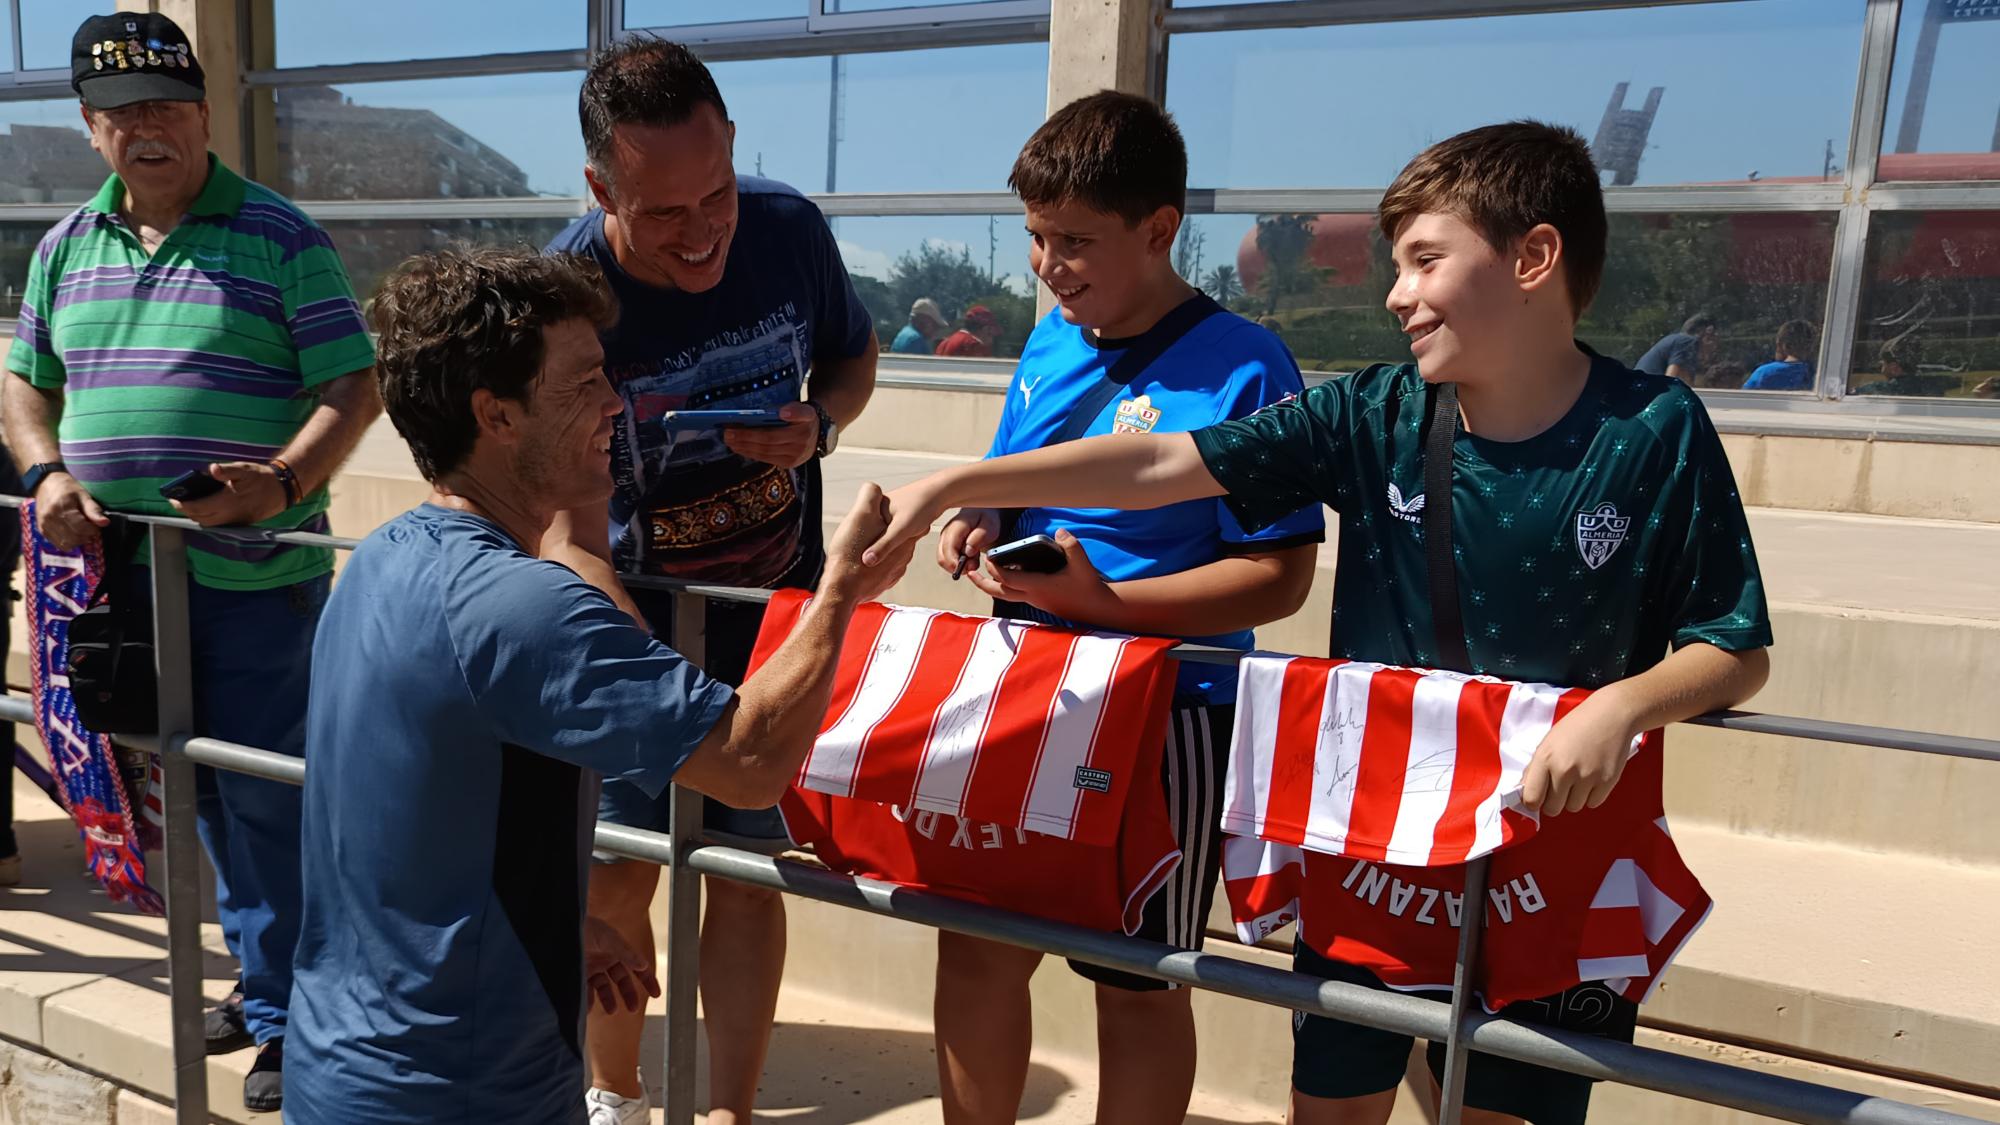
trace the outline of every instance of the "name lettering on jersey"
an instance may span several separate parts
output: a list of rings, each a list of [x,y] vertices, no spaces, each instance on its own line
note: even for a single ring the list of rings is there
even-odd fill
[[[1576,519],[1576,543],[1583,561],[1594,571],[1610,559],[1625,539],[1632,521],[1631,517],[1620,515],[1614,505],[1604,501],[1596,509],[1578,512]]]
[[[1081,766],[1075,768],[1073,787],[1079,790],[1088,790],[1100,793],[1109,793],[1114,775],[1109,771]]]
[[[1162,416],[1161,410],[1152,406],[1149,395],[1141,395],[1133,399],[1121,401],[1117,406],[1112,433],[1151,433]]]
[[[1395,517],[1414,524],[1421,524],[1421,515],[1426,503],[1426,496],[1420,493],[1406,501],[1398,485],[1391,481],[1386,489],[1390,511]]]
[[[911,811],[892,805],[889,809],[896,819],[906,824],[919,835],[928,840],[936,840],[943,829],[943,820],[952,822],[948,846],[966,850],[1000,850],[1010,843],[1026,844],[1028,832],[1018,828],[1010,828],[994,823],[980,823],[932,811]]]
[[[1435,925],[1442,921],[1451,928],[1460,927],[1463,910],[1463,895],[1404,882],[1367,860],[1357,860],[1342,883],[1342,888],[1370,905],[1384,909],[1393,917],[1408,917],[1419,925]],[[1525,873],[1502,886],[1489,888],[1488,896],[1502,925],[1511,923],[1518,913],[1523,916],[1540,912],[1547,904],[1542,892],[1532,873]],[[1436,910],[1441,900],[1444,908],[1442,915]]]

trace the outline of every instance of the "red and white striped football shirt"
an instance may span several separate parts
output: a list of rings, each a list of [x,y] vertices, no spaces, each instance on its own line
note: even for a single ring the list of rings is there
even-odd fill
[[[1170,640],[1078,633],[1022,622],[871,604],[857,609],[843,646],[827,717],[796,784],[817,792],[1106,846],[1115,842],[1142,748],[1157,769],[1158,729],[1170,703],[1177,667]],[[753,672],[789,637],[810,598],[802,591],[780,591],[768,607],[750,666]]]
[[[1586,691],[1362,662],[1257,654],[1243,660],[1222,827],[1226,831],[1331,854],[1410,865],[1458,864],[1534,834],[1538,818],[1517,808],[1524,770],[1549,729],[1590,693]]]
[[[1599,979],[1630,1000],[1642,1001],[1713,904],[1672,843],[1661,807],[1661,739],[1647,734],[1607,802],[1597,808],[1547,818],[1534,836],[1493,854],[1477,987],[1489,1011]],[[1241,940],[1254,943],[1297,920],[1302,942],[1326,958],[1365,967],[1394,989],[1425,990],[1450,988],[1463,905],[1464,866],[1405,866],[1353,856],[1339,857],[1267,840],[1232,835],[1224,840],[1223,880]]]

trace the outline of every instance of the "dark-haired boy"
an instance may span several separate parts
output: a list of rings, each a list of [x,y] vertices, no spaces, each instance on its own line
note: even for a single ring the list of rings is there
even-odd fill
[[[846,273],[832,233],[815,205],[786,185],[734,173],[734,128],[710,71],[682,44],[641,36],[622,40],[594,57],[578,102],[595,209],[560,233],[548,249],[585,255],[601,267],[619,304],[618,321],[600,334],[606,374],[626,405],[612,447],[615,493],[609,504],[565,514],[552,528],[543,553],[577,571],[661,637],[671,638],[671,600],[663,591],[624,588],[621,571],[747,587],[813,587],[823,564],[820,459],[834,450],[840,428],[858,418],[873,392],[877,349],[872,324]],[[710,1054],[710,1125],[748,1123],[770,1034],[784,963],[787,920],[779,893],[724,880],[708,880],[700,973]],[[646,1119],[645,1093],[638,1073],[642,1012],[594,1015],[587,1045],[593,1069],[592,1125],[624,1125]],[[650,863],[604,862],[592,870],[591,909],[649,956],[654,946],[648,911],[660,870]],[[762,606],[716,602],[707,607],[704,671],[730,684],[741,682],[761,620]],[[775,810],[738,811],[711,801],[704,806],[704,828],[739,845],[774,852],[787,845]],[[613,778],[602,789],[600,820],[664,832],[668,801]],[[673,428],[662,423],[668,410],[778,408],[787,424],[771,428]]]
[[[997,457],[1050,444],[1067,425],[1100,436],[1182,432],[1247,415],[1303,389],[1295,362],[1270,332],[1223,310],[1177,275],[1169,259],[1185,210],[1186,154],[1178,129],[1163,110],[1143,98],[1107,92],[1080,99],[1053,114],[1024,145],[1009,180],[1025,205],[1032,270],[1060,301],[1026,341],[989,455]],[[938,562],[1023,616],[1125,632],[1178,636],[1247,650],[1253,626],[1287,616],[1303,604],[1325,529],[1316,506],[1271,520],[1257,533],[1246,532],[1222,505],[1208,498],[1146,512],[1060,507],[1028,508],[1007,522],[1006,537],[1052,534],[1067,556],[1060,573],[1041,575],[977,565],[981,553],[1002,540],[1002,514],[988,507],[961,511],[942,532]],[[945,1120],[954,1124],[1015,1121],[1028,1066],[1031,1039],[1029,982],[1040,953],[941,931],[935,1016]],[[1149,899],[1140,936],[1199,949],[1219,863],[1221,782],[1235,691],[1234,668],[1188,664],[1178,685],[1163,766],[1181,862],[1168,884]],[[1149,979],[1073,963],[1096,986],[1100,1067],[1098,1123],[1146,1125],[1183,1118],[1192,1090],[1196,1040],[1188,992]]]
[[[1679,380],[1634,372],[1574,342],[1573,329],[1600,281],[1607,230],[1597,175],[1583,140],[1569,130],[1525,121],[1473,130],[1432,146],[1407,166],[1383,198],[1379,225],[1392,244],[1397,278],[1386,303],[1410,339],[1415,364],[1378,365],[1316,387],[1298,399],[1188,435],[1096,441],[946,471],[891,494],[896,513],[883,548],[924,531],[948,506],[1049,503],[1149,507],[1219,496],[1248,528],[1318,500],[1341,514],[1332,654],[1422,667],[1438,665],[1419,512],[1429,384],[1456,383],[1463,431],[1454,444],[1452,502],[1460,595],[1472,672],[1599,689],[1551,730],[1528,769],[1522,802],[1546,815],[1600,805],[1620,777],[1627,743],[1635,733],[1745,700],[1768,674],[1769,621],[1747,525],[1724,452],[1698,398]],[[1291,1119],[1295,1125],[1386,1122],[1411,1040],[1339,1021],[1307,1016],[1297,1021]],[[1590,1092],[1587,1080],[1489,1056],[1472,1057],[1467,1121],[1583,1122]],[[1629,1037],[1634,1007],[1599,988],[1606,1000],[1595,1034]],[[1300,969],[1381,987],[1369,973],[1299,950]]]

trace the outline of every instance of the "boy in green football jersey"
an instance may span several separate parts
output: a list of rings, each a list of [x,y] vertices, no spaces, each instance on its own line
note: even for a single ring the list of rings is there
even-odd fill
[[[1379,365],[1315,386],[1298,399],[1189,434],[1110,435],[948,469],[891,494],[894,518],[878,549],[886,553],[954,507],[1050,506],[1144,508],[1221,495],[1246,530],[1318,501],[1340,514],[1331,654],[1403,665],[1438,667],[1422,542],[1422,451],[1429,384],[1456,384],[1461,426],[1453,451],[1452,536],[1471,672],[1598,689],[1550,731],[1524,776],[1523,804],[1547,816],[1601,805],[1619,779],[1630,739],[1639,732],[1746,701],[1768,676],[1769,619],[1749,530],[1724,451],[1699,399],[1680,381],[1633,371],[1575,341],[1574,329],[1602,277],[1607,227],[1598,175],[1583,139],[1569,129],[1519,122],[1476,129],[1431,146],[1403,170],[1380,204],[1380,229],[1391,243],[1397,278],[1385,304],[1409,337],[1414,363]],[[1296,1024],[1292,1125],[1376,1125],[1389,1119],[1410,1039],[1313,1016]],[[1581,1124],[1590,1094],[1588,1080],[1480,1053],[1471,1060],[1467,1123]],[[1302,970],[1382,987],[1366,970],[1325,960],[1301,947]],[[1629,1039],[1634,1018],[1628,1000],[1621,1007],[1588,1031]]]

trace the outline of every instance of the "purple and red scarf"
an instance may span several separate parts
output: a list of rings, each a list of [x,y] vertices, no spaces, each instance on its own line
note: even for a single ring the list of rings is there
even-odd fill
[[[126,901],[145,914],[164,914],[163,900],[146,880],[145,850],[159,847],[159,826],[134,817],[135,805],[157,806],[142,782],[138,801],[129,793],[117,751],[108,737],[89,732],[79,724],[68,678],[68,623],[83,611],[103,573],[102,544],[93,541],[76,550],[60,551],[39,533],[32,501],[20,508],[32,691],[37,729],[51,756],[51,771],[61,803],[78,827],[85,845],[87,867],[115,901]]]

